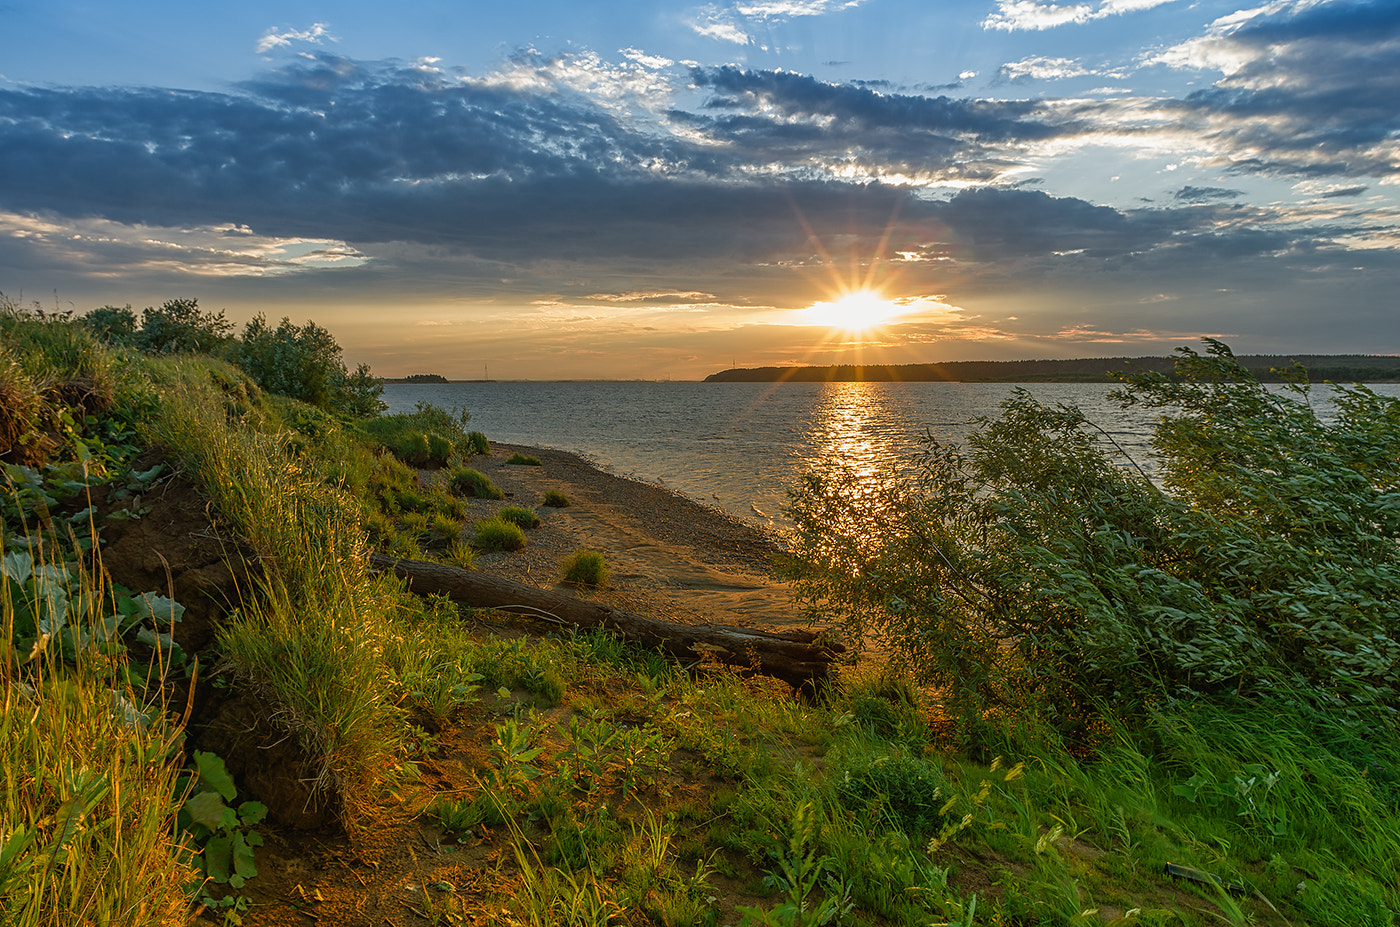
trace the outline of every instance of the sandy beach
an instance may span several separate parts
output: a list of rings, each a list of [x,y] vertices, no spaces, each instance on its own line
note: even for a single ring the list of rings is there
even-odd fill
[[[611,474],[572,452],[494,443],[490,454],[472,458],[469,465],[488,475],[506,494],[504,501],[469,499],[469,526],[508,505],[534,506],[543,524],[527,532],[527,546],[521,551],[478,554],[475,568],[542,588],[560,588],[562,562],[581,547],[597,551],[605,556],[611,574],[607,588],[579,593],[617,607],[672,621],[772,628],[806,626],[806,619],[792,600],[789,587],[775,573],[782,551],[776,540],[754,526],[660,486]],[[562,492],[572,504],[562,509],[539,505],[545,491]],[[540,460],[540,467],[505,463],[517,452]],[[446,480],[445,472],[428,478]]]

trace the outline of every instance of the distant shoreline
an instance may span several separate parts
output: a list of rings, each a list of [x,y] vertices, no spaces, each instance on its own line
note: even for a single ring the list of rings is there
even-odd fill
[[[735,368],[709,375],[704,382],[951,382],[971,383],[1118,382],[1120,374],[1146,371],[1172,373],[1175,359],[1157,356],[1071,359],[1067,360],[965,361],[925,364],[891,365],[850,365],[783,367]],[[1400,355],[1253,355],[1234,358],[1262,382],[1283,382],[1286,378],[1282,373],[1297,363],[1306,368],[1310,382],[1400,382]]]
[[[849,365],[730,368],[694,381],[679,381],[668,378],[627,378],[497,379],[475,378],[452,379],[436,374],[377,378],[382,385],[432,385],[561,382],[598,383],[653,383],[676,382],[735,383],[754,382],[948,382],[971,383],[1118,383],[1121,374],[1139,371],[1172,372],[1175,358],[1151,356],[1046,360],[972,361],[895,365]],[[1299,362],[1307,371],[1310,382],[1377,383],[1400,382],[1400,355],[1245,355],[1234,358],[1263,382],[1283,382],[1286,378],[1279,373]]]

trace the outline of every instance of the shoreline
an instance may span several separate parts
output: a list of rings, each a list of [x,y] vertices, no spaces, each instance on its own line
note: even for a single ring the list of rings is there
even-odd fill
[[[507,496],[502,500],[469,499],[469,522],[474,523],[510,505],[529,506],[538,512],[543,524],[526,532],[527,544],[521,551],[477,554],[475,569],[541,588],[562,589],[620,608],[682,623],[763,627],[768,629],[806,627],[809,623],[777,571],[786,551],[774,535],[725,511],[660,485],[611,473],[577,453],[543,447],[492,442],[490,454],[473,457],[466,464],[486,474]],[[581,590],[560,584],[562,562],[580,548],[602,552],[611,573],[607,586],[596,590]],[[544,492],[562,492],[572,503],[563,509],[540,505]],[[540,459],[540,466],[506,464],[515,453]],[[425,479],[445,480],[445,473],[424,472]]]

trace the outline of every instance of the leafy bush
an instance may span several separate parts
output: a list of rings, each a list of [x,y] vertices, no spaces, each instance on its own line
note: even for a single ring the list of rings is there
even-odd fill
[[[488,455],[490,451],[489,443],[485,435],[479,431],[472,431],[467,436],[467,444],[465,450],[469,455]]]
[[[504,499],[504,493],[484,474],[474,468],[461,468],[453,471],[449,479],[449,484],[454,491],[467,496],[488,499]]]
[[[260,313],[246,324],[242,337],[233,352],[233,358],[264,390],[296,399],[318,407],[361,417],[376,415],[385,408],[380,399],[382,386],[365,365],[360,365],[353,374],[347,370],[341,358],[342,349],[330,333],[313,322],[298,327],[284,317],[276,329],[270,328]]]
[[[132,344],[135,337],[137,320],[132,308],[128,305],[124,307],[105,306],[88,312],[78,320],[84,326],[99,340],[108,344]]]
[[[572,504],[565,494],[554,490],[548,490],[543,494],[542,505],[553,507],[567,507]]]
[[[1182,348],[1174,376],[1132,375],[1116,400],[1165,410],[1154,439],[1166,493],[1137,471],[1119,466],[1103,449],[1097,431],[1076,408],[1043,406],[1022,390],[1011,395],[997,420],[982,419],[967,452],[929,438],[916,475],[863,492],[834,475],[809,475],[793,497],[796,587],[809,603],[825,599],[840,615],[848,635],[878,637],[927,681],[943,685],[967,718],[990,707],[1038,703],[1066,732],[1076,726],[1090,697],[1116,698],[1128,706],[1176,692],[1222,700],[1254,695],[1307,700],[1333,711],[1394,725],[1400,697],[1400,569],[1400,402],[1358,387],[1335,389],[1335,419],[1319,419],[1301,382],[1280,393],[1265,389],[1219,342],[1209,341],[1208,357]]]
[[[541,461],[537,458],[528,455],[524,455],[517,452],[505,462],[508,465],[542,466]]]
[[[595,551],[580,549],[568,558],[563,565],[563,582],[575,585],[601,586],[607,583],[608,569],[603,555]]]
[[[533,509],[517,506],[509,506],[502,509],[497,513],[497,517],[526,529],[538,527],[541,523],[541,519]]]
[[[169,299],[158,308],[148,307],[143,310],[141,328],[132,338],[134,346],[146,352],[159,354],[194,353],[213,354],[229,342],[233,324],[226,320],[222,311],[215,313],[200,312],[195,298]]]
[[[514,551],[522,549],[527,542],[522,529],[517,525],[497,517],[483,520],[476,524],[473,545],[478,548],[489,551]]]

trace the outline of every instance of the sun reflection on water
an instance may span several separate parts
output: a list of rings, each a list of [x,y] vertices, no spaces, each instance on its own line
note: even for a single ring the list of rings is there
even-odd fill
[[[812,415],[810,434],[813,439],[810,444],[817,456],[810,463],[821,469],[842,468],[856,480],[864,482],[880,478],[911,450],[908,433],[896,426],[901,420],[901,410],[893,408],[891,394],[878,384],[855,382],[827,383]]]

